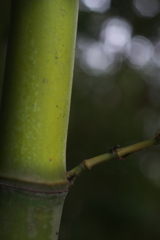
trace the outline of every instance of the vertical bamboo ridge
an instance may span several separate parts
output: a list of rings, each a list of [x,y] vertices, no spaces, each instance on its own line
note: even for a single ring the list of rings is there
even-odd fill
[[[11,30],[10,34],[2,101],[0,133],[0,177],[36,183],[50,184],[63,183],[66,179],[65,150],[70,100],[73,65],[77,19],[78,5],[78,0],[12,0],[12,7]]]

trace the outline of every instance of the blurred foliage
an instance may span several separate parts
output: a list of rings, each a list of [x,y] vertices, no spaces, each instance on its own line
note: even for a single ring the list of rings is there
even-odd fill
[[[159,127],[160,123],[160,42],[160,4],[158,0],[120,0],[80,0],[80,6],[78,28],[75,66],[67,149],[67,170],[71,169],[85,159],[107,152],[110,147],[120,143],[121,147],[144,140],[151,137]],[[120,239],[127,240],[138,239],[153,240],[160,239],[160,230],[159,226],[160,218],[160,150],[159,145],[150,149],[137,153],[123,161],[116,160],[104,163],[81,175],[70,190],[65,203],[59,240],[91,240],[104,239],[115,240]],[[9,0],[0,2],[1,18],[0,34],[1,40],[0,78],[2,78],[8,27]],[[104,34],[104,30],[109,26],[108,30],[116,29],[112,37]]]
[[[67,150],[67,169],[71,169],[83,160],[107,152],[108,148],[117,144],[121,144],[121,147],[144,140],[151,137],[160,125],[160,82],[159,67],[154,67],[152,59],[144,66],[135,67],[122,53],[118,53],[114,61],[114,66],[107,71],[97,72],[93,69],[88,69],[82,64],[81,53],[77,45],[70,119]],[[160,228],[159,228],[160,216],[160,148],[157,146],[150,149],[137,153],[132,156],[128,157],[126,161],[112,161],[104,163],[81,175],[70,190],[64,207],[64,211],[62,220],[60,240],[99,240],[107,239],[112,240],[123,239],[123,240],[142,239],[153,240],[160,239]],[[157,14],[151,17],[144,16],[134,9],[134,1],[122,0],[124,1],[112,0],[109,9],[103,13],[92,10],[81,1],[78,26],[77,43],[82,36],[85,45],[85,39],[91,39],[91,42],[100,41],[100,37],[104,22],[114,18],[122,19],[131,25],[132,31],[132,39],[136,36],[141,36],[149,40],[153,44],[160,39],[159,25],[160,21],[160,8]]]

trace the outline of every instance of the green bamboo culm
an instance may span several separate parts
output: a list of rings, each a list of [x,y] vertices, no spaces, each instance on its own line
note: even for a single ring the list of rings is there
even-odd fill
[[[0,210],[0,240],[40,239],[38,240],[57,239],[57,230],[64,201],[68,186],[66,175],[65,153],[71,90],[73,69],[75,41],[78,9],[78,0],[12,0],[11,9],[10,32],[3,89],[0,122],[0,183],[1,187]]]
[[[73,56],[75,37],[77,0],[13,0],[12,9],[11,30],[6,67],[6,72],[3,93],[1,117],[0,154],[1,158],[0,165],[0,175],[9,178],[31,182],[36,182],[48,184],[55,182],[62,182],[66,179],[65,158],[65,149],[68,120],[73,64]]]

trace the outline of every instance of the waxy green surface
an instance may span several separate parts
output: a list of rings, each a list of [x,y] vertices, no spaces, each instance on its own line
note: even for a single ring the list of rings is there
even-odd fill
[[[66,195],[67,194],[57,194],[53,195],[35,194],[24,193],[13,191],[9,191],[6,189],[1,189],[0,207],[1,205],[0,218],[0,227],[1,225],[0,238],[2,240],[34,240],[58,240],[59,226],[63,205]]]
[[[66,178],[65,150],[71,90],[75,40],[75,32],[77,21],[78,1],[74,0],[15,0],[12,5],[11,33],[10,34],[6,68],[4,88],[3,92],[1,118],[0,139],[0,176],[2,177],[37,183],[52,184],[64,182]]]

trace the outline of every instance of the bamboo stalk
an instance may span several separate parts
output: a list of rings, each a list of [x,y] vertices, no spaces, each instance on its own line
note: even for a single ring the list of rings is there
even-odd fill
[[[11,30],[6,67],[5,83],[3,90],[1,117],[0,151],[1,155],[0,168],[0,176],[3,177],[37,183],[50,184],[57,182],[62,182],[66,179],[65,156],[65,150],[69,108],[70,101],[71,83],[73,68],[73,54],[75,42],[75,34],[77,14],[77,1],[73,0],[24,0],[26,1],[17,0],[12,2],[12,7]]]
[[[7,57],[1,109],[0,124],[0,183],[1,187],[0,212],[0,222],[1,226],[0,239],[12,240],[31,239],[57,239],[57,227],[53,228],[53,225],[58,226],[64,200],[68,187],[68,181],[66,177],[65,152],[69,110],[73,70],[75,40],[78,8],[78,0],[13,0],[11,7],[11,27]],[[30,213],[29,222],[27,222],[27,217]],[[33,208],[33,217],[30,209]],[[47,226],[47,231],[43,225]],[[22,234],[17,234],[19,230]],[[35,226],[30,227],[30,224]]]

